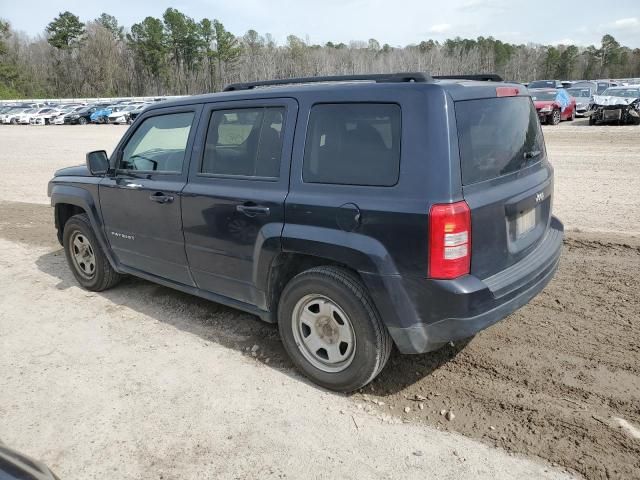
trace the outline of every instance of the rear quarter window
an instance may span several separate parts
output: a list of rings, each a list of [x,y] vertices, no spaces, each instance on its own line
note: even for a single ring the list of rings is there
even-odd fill
[[[310,113],[305,149],[303,168],[303,180],[308,183],[317,183],[374,186],[393,186],[398,182],[400,158],[401,112],[400,106],[396,104],[354,103],[322,104],[313,106]]]
[[[518,171],[530,165],[541,161],[545,154],[543,137],[536,111],[531,99],[523,96],[460,101],[455,103],[455,112],[457,125],[463,186],[492,179]]]

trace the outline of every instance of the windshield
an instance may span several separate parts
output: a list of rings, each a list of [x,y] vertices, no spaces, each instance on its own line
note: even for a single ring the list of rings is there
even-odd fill
[[[536,110],[528,97],[509,97],[456,102],[455,108],[458,132],[463,185],[468,185],[495,178],[518,171],[542,160],[545,151],[543,138]]]
[[[571,89],[567,89],[567,91],[571,96],[576,97],[589,97],[591,96],[590,89],[586,88],[569,88]]]
[[[23,113],[27,114],[36,113],[37,111],[37,109],[35,109],[31,108],[33,109],[28,109],[23,112]]]
[[[544,91],[542,92],[530,92],[531,94],[531,98],[535,101],[551,101],[555,100],[557,96],[557,92],[553,91],[552,92]]]
[[[636,88],[627,88],[623,89],[617,88],[609,88],[604,91],[602,95],[607,96],[612,96],[630,98],[636,98],[640,97],[640,89]]]

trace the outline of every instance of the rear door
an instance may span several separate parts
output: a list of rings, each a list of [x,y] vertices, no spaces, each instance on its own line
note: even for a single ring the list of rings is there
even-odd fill
[[[205,107],[199,129],[188,184],[184,191],[182,211],[186,252],[193,277],[199,288],[264,308],[267,272],[271,259],[280,252],[281,235],[284,222],[284,202],[288,192],[292,142],[297,112],[297,102],[291,98],[212,103]]]
[[[458,101],[454,104],[458,133],[463,194],[471,210],[472,228],[472,248],[471,273],[481,278],[486,278],[517,262],[533,250],[545,236],[550,222],[553,190],[553,170],[547,159],[543,136],[535,108],[528,96],[517,96]]]
[[[190,275],[184,247],[181,212],[182,191],[186,183],[189,161],[200,105],[192,105],[151,111],[123,141],[114,154],[117,163],[115,175],[102,180],[99,187],[100,201],[106,236],[117,258],[123,265],[186,285],[195,285]]]

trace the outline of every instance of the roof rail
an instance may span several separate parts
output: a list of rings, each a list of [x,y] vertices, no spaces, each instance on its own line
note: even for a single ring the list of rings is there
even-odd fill
[[[380,83],[425,82],[431,82],[433,78],[429,75],[421,72],[416,72],[412,73],[371,74],[353,75],[344,75],[328,76],[306,77],[271,80],[231,84],[225,87],[224,91],[250,90],[259,87],[265,87],[281,85],[314,83],[327,82],[349,82],[366,81]]]
[[[502,82],[504,81],[502,77],[496,74],[473,74],[469,75],[449,75],[433,76],[433,79],[440,80],[448,80],[446,79],[455,80],[470,80],[481,81]]]

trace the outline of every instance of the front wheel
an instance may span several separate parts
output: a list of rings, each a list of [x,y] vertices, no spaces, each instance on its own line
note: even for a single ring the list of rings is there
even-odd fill
[[[294,277],[284,289],[278,307],[278,322],[280,334],[284,346],[295,365],[308,377],[320,386],[336,391],[349,392],[365,386],[377,376],[386,364],[392,348],[392,340],[381,320],[365,287],[356,276],[347,270],[331,266],[324,266],[308,270]]]
[[[596,117],[592,115],[589,118],[589,125],[591,126],[596,125]]]
[[[82,117],[81,116],[78,120],[78,124],[82,125],[86,125],[87,123],[87,122],[86,118]]]
[[[560,123],[561,119],[561,114],[560,110],[554,110],[551,115],[550,119],[550,123],[553,125],[557,125]]]
[[[63,235],[63,244],[67,261],[72,272],[80,285],[89,291],[103,291],[116,285],[121,277],[111,266],[100,246],[95,236],[89,219],[86,214],[80,214],[72,217],[65,223]]]

